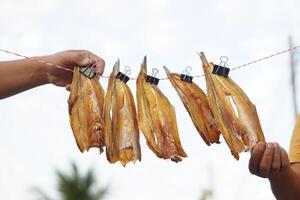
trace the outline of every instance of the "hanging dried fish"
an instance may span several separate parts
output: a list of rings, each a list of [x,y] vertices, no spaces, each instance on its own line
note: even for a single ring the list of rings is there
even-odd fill
[[[141,160],[141,153],[139,139],[139,132],[136,115],[136,111],[134,102],[132,94],[128,86],[120,79],[116,78],[119,72],[119,64],[119,60],[115,65],[109,79],[108,87],[104,105],[105,127],[105,138],[107,158],[109,162],[114,163],[119,160],[124,167],[128,162],[133,161]]]
[[[184,105],[190,116],[197,130],[207,145],[214,143],[219,143],[219,138],[220,132],[215,122],[213,115],[209,106],[206,94],[198,87],[195,83],[191,82],[182,81],[179,74],[171,73],[165,66],[164,68],[171,83],[177,92]]]
[[[100,152],[104,151],[103,150],[104,142],[104,122],[102,114],[103,112],[104,95],[104,91],[100,84],[99,80],[95,77],[90,79],[83,75],[79,71],[79,66],[74,69],[72,84],[70,94],[68,101],[70,120],[71,127],[78,146],[81,152],[88,151],[90,147],[96,147],[100,148]]]
[[[182,158],[187,156],[182,147],[180,142],[179,135],[176,122],[175,110],[168,100],[161,92],[157,86],[146,81],[147,72],[147,68],[146,57],[145,57],[139,74],[137,80],[137,94],[138,114],[138,118],[139,126],[143,133],[146,139],[148,147],[160,158],[169,159],[178,162],[182,160]]]
[[[203,64],[203,68],[205,75],[207,87],[207,93],[209,104],[211,108],[217,124],[224,138],[230,149],[233,156],[237,159],[239,159],[239,153],[248,149],[260,141],[265,141],[262,129],[259,120],[255,105],[251,103],[251,102],[247,96],[243,91],[231,78],[212,74],[213,67],[214,65],[206,60],[204,53],[200,53],[200,57]]]

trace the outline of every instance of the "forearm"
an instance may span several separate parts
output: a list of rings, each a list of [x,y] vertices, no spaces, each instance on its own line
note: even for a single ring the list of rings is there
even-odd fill
[[[297,174],[293,169],[291,166],[287,171],[286,174],[276,178],[269,179],[273,193],[277,199],[278,200],[299,200],[300,198],[300,188],[299,190],[300,184],[300,178]]]
[[[11,61],[6,61],[0,62],[0,99],[2,99],[16,94],[35,87],[48,83],[46,68],[45,64],[32,61],[27,59]]]
[[[47,65],[43,63],[33,61],[29,59],[18,60],[14,61],[6,61],[0,62],[0,99],[8,97],[24,91],[38,86],[50,83],[62,87],[70,87],[72,80],[72,72],[75,66],[84,67],[89,66],[93,66],[97,74],[102,74],[104,69],[105,63],[103,59],[88,51],[84,50],[69,50],[45,56],[32,58],[40,61],[41,60],[56,65],[63,66],[58,68],[54,66]]]

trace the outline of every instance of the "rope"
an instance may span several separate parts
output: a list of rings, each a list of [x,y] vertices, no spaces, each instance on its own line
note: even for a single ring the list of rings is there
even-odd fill
[[[0,51],[13,55],[27,59],[32,60],[32,61],[41,63],[51,66],[61,69],[68,71],[73,72],[73,70],[67,68],[61,67],[63,66],[56,65],[52,63],[42,60],[36,59],[23,55],[13,52],[6,50],[0,49]]]
[[[234,70],[246,67],[246,66],[251,65],[255,63],[260,62],[267,59],[283,54],[287,52],[292,51],[300,47],[300,45],[296,46],[295,46],[286,50],[281,51],[270,55],[256,60],[250,62],[233,68],[230,70]]]
[[[279,55],[283,54],[287,52],[292,51],[298,48],[300,48],[300,45],[298,45],[291,48],[281,51],[278,52],[253,61],[247,63],[236,67],[231,68],[231,70],[235,70],[243,68],[256,63],[266,60]],[[33,58],[26,56],[10,51],[2,49],[0,49],[0,51],[13,55],[27,59],[32,60],[32,61],[42,63],[51,66],[64,70],[68,71],[73,72],[73,70],[57,65],[54,64],[46,61]],[[206,76],[203,74],[201,75],[192,76],[195,78],[202,77]],[[100,77],[109,79],[109,76],[101,75]],[[160,80],[166,80],[170,79],[167,77],[163,77],[165,78],[160,78]],[[138,78],[130,78],[130,80],[135,80]]]

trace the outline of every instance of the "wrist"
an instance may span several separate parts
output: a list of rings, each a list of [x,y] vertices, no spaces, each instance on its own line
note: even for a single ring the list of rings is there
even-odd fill
[[[46,63],[38,62],[37,65],[33,65],[34,71],[34,73],[32,75],[32,79],[34,80],[40,85],[48,84],[49,83],[48,76],[49,67]],[[40,57],[33,57],[32,59],[36,60],[40,60],[43,61],[48,62],[48,60],[47,56],[42,56]]]

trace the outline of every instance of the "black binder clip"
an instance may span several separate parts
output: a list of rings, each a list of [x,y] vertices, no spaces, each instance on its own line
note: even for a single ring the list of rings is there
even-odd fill
[[[146,81],[148,82],[155,85],[158,85],[159,81],[159,79],[155,77],[159,71],[157,68],[152,68],[152,76],[148,75],[147,74]]]
[[[125,83],[126,83],[128,82],[130,78],[127,76],[131,74],[131,68],[129,66],[125,66],[125,69],[123,73],[122,72],[118,72],[117,76],[115,77],[117,78]]]
[[[226,77],[227,78],[230,71],[230,69],[226,67],[227,65],[228,57],[224,56],[221,56],[220,59],[220,64],[218,65],[214,65],[213,70],[213,72],[211,73]]]
[[[92,66],[79,68],[81,69],[79,70],[81,74],[82,74],[89,78],[89,79],[93,78],[96,74],[95,70],[94,69],[94,65]]]
[[[186,67],[186,68],[180,76],[180,79],[183,81],[190,83],[192,83],[193,77],[191,76],[190,75],[191,70],[192,72],[192,68],[189,66]]]

